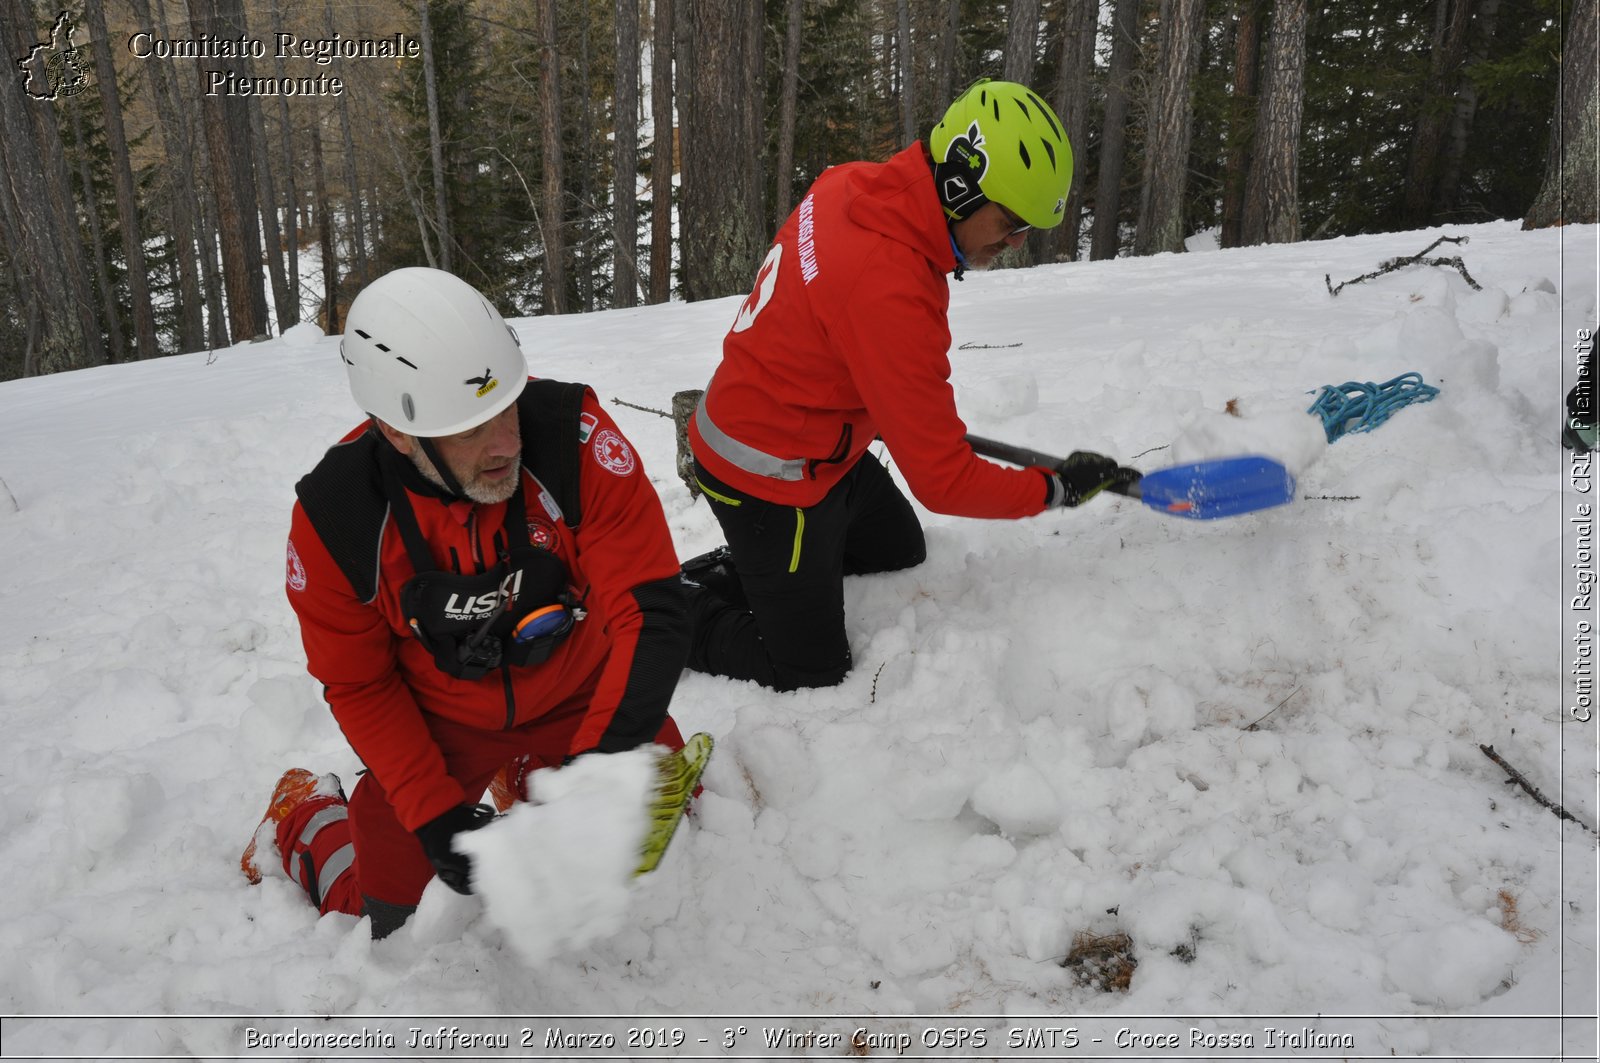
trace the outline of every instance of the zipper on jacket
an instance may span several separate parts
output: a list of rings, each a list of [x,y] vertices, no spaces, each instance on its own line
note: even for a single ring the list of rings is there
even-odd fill
[[[511,665],[505,663],[501,668],[506,706],[506,713],[504,729],[509,730],[515,726],[516,710],[511,670]]]
[[[481,548],[477,535],[476,521],[478,508],[474,507],[469,513],[466,528],[470,544],[472,559],[476,568],[476,574],[484,574],[485,568]]]
[[[822,464],[837,464],[843,462],[849,453],[853,436],[853,424],[846,422],[843,427],[839,440],[831,454],[827,458],[811,459],[807,464],[807,474],[811,479],[815,479],[817,467]]]

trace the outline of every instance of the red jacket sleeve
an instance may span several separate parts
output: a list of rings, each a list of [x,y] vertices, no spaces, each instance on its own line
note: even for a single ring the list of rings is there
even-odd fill
[[[966,427],[956,410],[947,354],[950,342],[944,301],[937,297],[946,281],[914,250],[882,240],[872,255],[883,260],[863,268],[855,291],[844,302],[833,323],[834,338],[846,355],[857,390],[915,497],[930,510],[951,515],[980,518],[1016,518],[1034,515],[1046,508],[1047,482],[1039,471],[1007,468],[979,458],[965,441]]]
[[[576,535],[577,562],[589,584],[589,592],[609,622],[610,649],[605,666],[585,718],[572,742],[572,754],[595,749],[618,751],[652,739],[659,730],[688,652],[688,631],[677,583],[679,566],[659,497],[634,449],[591,393],[585,400],[585,411],[597,421],[580,456],[580,493],[583,517]]]
[[[433,740],[413,696],[400,677],[394,632],[376,607],[359,600],[297,502],[291,523],[288,598],[299,620],[310,673],[323,684],[330,708],[352,748],[383,786],[403,826],[412,830],[468,799],[459,784],[447,774],[443,755]]]

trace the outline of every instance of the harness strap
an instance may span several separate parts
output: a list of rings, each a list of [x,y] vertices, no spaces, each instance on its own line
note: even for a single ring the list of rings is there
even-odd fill
[[[748,473],[785,481],[799,481],[805,478],[806,461],[802,459],[786,459],[768,454],[733,438],[716,425],[709,415],[706,399],[710,390],[708,386],[707,393],[702,395],[695,413],[701,436],[711,450],[724,460]]]
[[[406,460],[389,446],[382,449],[383,487],[416,574],[436,571],[436,567],[405,488],[399,477],[395,462]],[[516,471],[517,486],[506,507],[503,522],[508,550],[532,545],[528,533],[521,468]]]

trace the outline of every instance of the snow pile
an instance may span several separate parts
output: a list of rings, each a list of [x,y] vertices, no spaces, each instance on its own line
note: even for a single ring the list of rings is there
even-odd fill
[[[455,847],[473,857],[473,891],[483,897],[488,921],[503,931],[530,967],[536,967],[558,953],[574,950],[622,928],[641,846],[648,824],[646,812],[654,780],[654,746],[623,753],[582,757],[562,770],[538,770],[529,777],[531,803],[519,803],[484,829],[457,837]]]

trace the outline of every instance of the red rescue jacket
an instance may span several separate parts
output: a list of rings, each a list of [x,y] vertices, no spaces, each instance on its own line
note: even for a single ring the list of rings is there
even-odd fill
[[[585,393],[578,464],[582,521],[570,529],[552,493],[528,470],[528,434],[524,434],[523,492],[530,537],[534,545],[550,549],[568,566],[570,584],[581,594],[587,614],[547,660],[535,667],[498,667],[479,680],[461,680],[441,671],[409,626],[400,604],[401,587],[416,573],[394,519],[388,509],[380,509],[370,537],[376,551],[376,593],[369,601],[357,592],[299,500],[294,507],[288,549],[288,598],[299,620],[310,673],[324,685],[331,710],[355,752],[384,785],[402,825],[412,830],[458,804],[478,800],[450,777],[424,720],[430,714],[491,731],[521,725],[575,699],[588,698],[587,714],[567,754],[594,749],[631,698],[650,719],[633,723],[632,729],[648,737],[659,727],[683,660],[652,660],[640,668],[641,634],[651,628],[637,592],[654,581],[677,580],[678,562],[658,497],[630,445],[591,393]],[[407,484],[406,493],[438,570],[472,573],[494,558],[507,504],[483,505],[446,499]],[[370,421],[349,432],[340,446],[354,444],[368,431]],[[681,612],[671,636],[688,646]]]
[[[969,517],[1018,518],[1042,512],[1049,496],[1048,482],[1038,470],[1011,469],[982,460],[965,443],[966,426],[957,413],[949,377],[948,280],[956,260],[923,146],[919,141],[884,163],[853,163],[830,168],[820,176],[780,230],[723,345],[723,357],[688,433],[695,456],[717,478],[754,496],[785,505],[816,505],[880,434],[916,498],[932,511]]]

